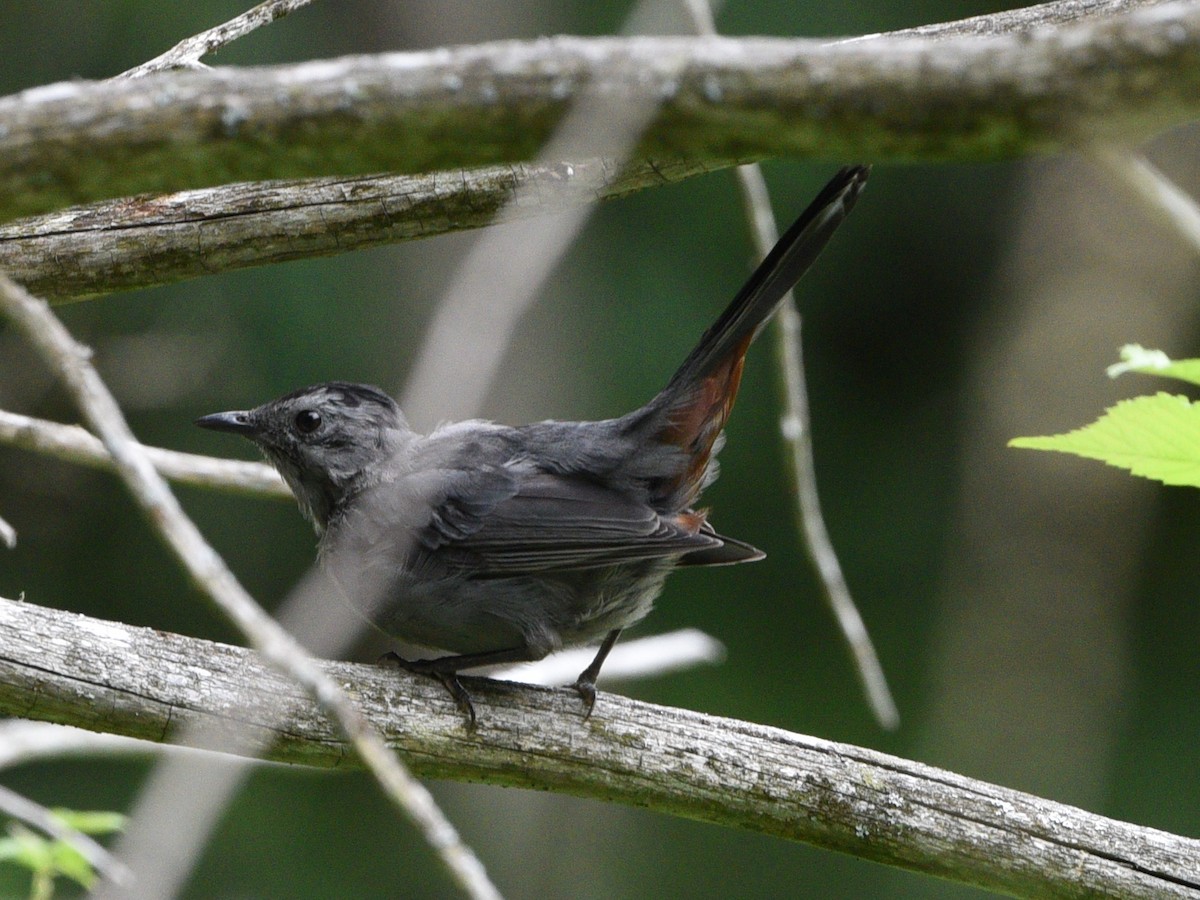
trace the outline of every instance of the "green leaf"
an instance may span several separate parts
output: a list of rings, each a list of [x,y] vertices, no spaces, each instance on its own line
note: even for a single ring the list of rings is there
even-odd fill
[[[10,837],[0,838],[0,862],[18,859],[23,853],[21,844],[16,838]]]
[[[9,825],[10,835],[0,843],[0,851],[4,860],[20,865],[32,871],[50,871],[53,867],[51,843],[46,839],[22,825],[14,822]]]
[[[1200,359],[1192,359],[1173,361],[1161,350],[1148,350],[1137,344],[1129,344],[1122,347],[1120,351],[1121,362],[1108,366],[1107,373],[1113,379],[1126,372],[1134,372],[1175,378],[1193,384],[1200,385]]]
[[[55,875],[60,875],[70,878],[86,888],[90,888],[96,880],[96,875],[91,865],[83,855],[72,846],[64,842],[54,842],[51,846],[52,854],[53,871]]]
[[[1160,481],[1169,485],[1200,486],[1200,408],[1186,397],[1162,393],[1120,401],[1095,422],[1077,430],[1054,436],[1014,438],[1008,446],[1019,448],[1059,451],[1099,460],[1127,470],[1136,475]]]
[[[126,816],[118,812],[106,811],[82,811],[59,808],[50,810],[58,820],[68,827],[85,834],[92,835],[100,835],[114,833],[123,829],[126,821]]]

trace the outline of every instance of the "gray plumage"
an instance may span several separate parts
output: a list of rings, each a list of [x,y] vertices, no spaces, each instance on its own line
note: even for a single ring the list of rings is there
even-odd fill
[[[739,384],[746,350],[788,291],[810,265],[849,212],[867,180],[868,168],[841,169],[794,224],[691,353],[663,391],[645,406],[617,419],[589,422],[543,422],[513,428],[477,420],[455,423],[421,436],[410,428],[396,404],[378,388],[343,382],[316,384],[250,410],[213,414],[196,421],[204,427],[241,434],[255,442],[282,475],[320,535],[320,557],[351,604],[386,635],[453,654],[433,660],[397,660],[403,667],[439,678],[474,722],[474,709],[456,674],[462,668],[538,659],[564,646],[603,641],[600,652],[575,684],[590,715],[598,671],[620,632],[647,615],[668,574],[677,566],[730,564],[760,559],[760,550],[716,533],[693,503],[717,475],[715,455]]]

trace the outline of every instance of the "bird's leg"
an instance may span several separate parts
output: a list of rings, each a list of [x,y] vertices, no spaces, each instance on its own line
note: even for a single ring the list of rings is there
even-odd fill
[[[595,683],[604,662],[621,634],[621,629],[617,628],[609,632],[604,639],[596,655],[590,664],[579,676],[573,686],[580,696],[584,704],[585,710],[584,720],[590,718],[596,698],[596,692]]]
[[[470,695],[457,677],[459,670],[478,667],[531,661],[531,654],[527,648],[522,647],[496,651],[448,656],[433,659],[407,660],[390,650],[381,657],[380,662],[391,664],[410,672],[435,678],[446,688],[468,720],[467,725],[469,730],[475,730],[476,716]]]

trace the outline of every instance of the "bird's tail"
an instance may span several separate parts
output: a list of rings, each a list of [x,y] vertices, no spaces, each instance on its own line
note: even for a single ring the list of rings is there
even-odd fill
[[[680,506],[689,506],[710,479],[710,461],[736,398],[747,349],[788,293],[814,261],[852,209],[867,180],[870,167],[861,165],[842,168],[828,183],[773,248],[714,324],[708,329],[665,388],[649,406],[659,412],[657,440],[685,450],[686,467],[676,478],[660,486],[662,493]]]

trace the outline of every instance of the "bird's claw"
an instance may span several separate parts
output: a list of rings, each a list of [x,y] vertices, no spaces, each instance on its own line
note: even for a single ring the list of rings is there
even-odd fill
[[[583,703],[584,709],[584,714],[583,718],[585,722],[590,718],[596,701],[596,691],[595,682],[581,678],[574,683],[573,687],[580,697]]]
[[[466,725],[469,732],[476,729],[476,714],[470,695],[458,678],[456,672],[446,670],[438,665],[439,659],[423,660],[406,660],[393,651],[389,651],[381,656],[379,663],[393,665],[412,673],[434,678],[445,687],[467,719]]]

